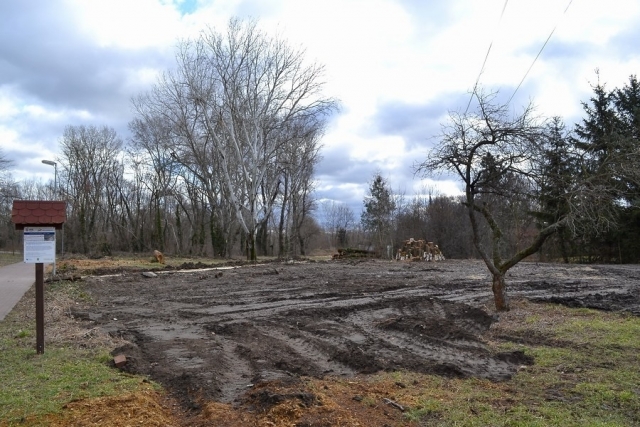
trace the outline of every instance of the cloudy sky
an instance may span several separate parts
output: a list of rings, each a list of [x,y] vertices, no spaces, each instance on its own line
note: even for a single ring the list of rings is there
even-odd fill
[[[482,0],[13,0],[1,0],[0,5],[0,148],[16,164],[11,173],[15,179],[52,179],[52,168],[41,163],[42,158],[55,160],[59,153],[59,140],[66,125],[107,125],[116,129],[125,142],[128,137],[127,124],[133,117],[129,99],[152,86],[159,72],[173,68],[176,40],[195,36],[208,26],[223,31],[231,17],[258,19],[261,29],[287,39],[292,46],[306,48],[306,59],[326,65],[326,95],[341,99],[341,112],[332,121],[323,140],[322,160],[317,173],[318,198],[347,202],[358,214],[369,182],[376,170],[386,177],[393,188],[411,196],[428,188],[447,194],[458,192],[458,182],[414,178],[412,165],[425,157],[449,111],[465,110],[476,79],[485,89],[498,90],[505,100],[513,96],[510,105],[516,112],[532,99],[541,115],[561,115],[569,126],[582,117],[581,101],[587,101],[592,94],[591,85],[597,82],[595,69],[608,88],[621,87],[631,74],[640,73],[640,3],[636,0]],[[553,30],[551,38],[535,63],[535,58]]]

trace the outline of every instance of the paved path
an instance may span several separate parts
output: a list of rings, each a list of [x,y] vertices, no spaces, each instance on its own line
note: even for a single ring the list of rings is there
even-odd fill
[[[35,282],[35,264],[20,262],[3,267],[0,267],[0,321],[4,319],[7,314],[11,311],[17,302],[21,299],[24,294]]]

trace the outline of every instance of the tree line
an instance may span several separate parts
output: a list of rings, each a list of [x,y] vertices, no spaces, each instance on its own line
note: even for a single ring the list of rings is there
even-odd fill
[[[9,220],[12,199],[62,199],[68,201],[68,220],[64,227],[65,251],[99,256],[119,251],[142,252],[158,249],[172,254],[226,257],[240,254],[254,260],[258,255],[289,256],[305,255],[312,250],[354,246],[376,250],[387,257],[410,237],[435,241],[449,258],[482,258],[498,283],[510,267],[535,253],[538,259],[571,262],[638,262],[640,227],[638,175],[638,138],[640,130],[640,87],[634,75],[623,87],[610,90],[598,82],[591,99],[583,104],[585,118],[569,130],[560,117],[545,119],[534,115],[531,104],[516,115],[494,95],[474,91],[475,108],[463,113],[452,111],[427,159],[417,159],[415,169],[417,175],[454,177],[463,184],[464,195],[453,197],[426,191],[421,196],[394,193],[380,172],[373,176],[360,218],[341,201],[318,202],[314,196],[314,170],[321,158],[320,141],[329,117],[338,107],[337,101],[322,94],[323,67],[305,62],[304,52],[258,30],[256,23],[231,20],[225,34],[209,29],[198,37],[178,43],[175,68],[164,72],[149,91],[134,97],[129,139],[125,141],[107,126],[68,126],[60,139],[57,182],[12,181],[8,172],[11,164],[0,154],[0,212],[4,225],[0,231],[0,247],[15,247],[19,238]]]
[[[310,214],[313,207],[313,172],[319,160],[320,140],[328,117],[337,107],[337,101],[322,95],[323,66],[306,63],[303,51],[294,49],[280,39],[270,37],[258,29],[256,23],[231,20],[225,34],[209,29],[195,39],[179,42],[175,69],[162,73],[152,89],[132,99],[135,115],[129,126],[132,135],[126,145],[112,128],[95,126],[67,126],[61,139],[56,189],[27,182],[13,188],[13,197],[65,199],[68,203],[68,219],[65,227],[66,251],[87,254],[107,254],[113,251],[146,251],[156,249],[178,254],[229,256],[232,248],[237,247],[252,260],[259,254],[305,254],[307,240],[316,230]]]
[[[464,194],[460,196],[439,195],[427,190],[420,196],[408,196],[394,192],[380,172],[374,175],[364,201],[360,225],[370,233],[369,240],[381,245],[391,244],[396,246],[409,237],[424,237],[437,242],[455,259],[480,256],[472,240],[477,237],[481,247],[487,247],[497,256],[502,253],[519,252],[542,230],[551,226],[537,251],[539,258],[567,262],[638,262],[640,250],[640,146],[638,140],[640,129],[640,85],[635,75],[623,87],[608,91],[602,83],[595,84],[593,98],[582,104],[586,116],[570,130],[560,117],[545,118],[535,115],[531,103],[520,114],[511,114],[509,106],[497,103],[497,93],[474,93],[477,109],[465,113],[451,112],[436,143],[425,159],[415,162],[415,172],[420,176],[454,178],[461,182]]]
[[[497,102],[497,93],[473,92],[477,109],[465,113],[451,112],[439,139],[426,158],[415,165],[415,172],[424,176],[443,174],[454,176],[462,183],[464,194],[451,207],[446,230],[457,229],[452,220],[467,216],[465,235],[470,239],[474,254],[483,260],[493,278],[492,284],[497,311],[509,310],[505,281],[506,273],[519,262],[535,254],[562,261],[638,262],[640,239],[640,174],[639,170],[640,86],[634,75],[624,87],[608,91],[599,83],[594,88],[594,96],[583,104],[586,117],[569,132],[560,117],[545,119],[535,115],[531,104],[516,114],[507,105]],[[400,230],[400,220],[417,210],[414,203],[394,216],[397,206],[382,178],[378,174],[371,183],[369,196],[364,202],[362,223],[380,242],[399,243],[392,236]],[[422,211],[425,216],[434,211],[434,203],[430,201]],[[434,218],[427,218],[417,223],[433,225]],[[450,240],[439,241],[447,253]],[[444,206],[443,198],[436,203]]]

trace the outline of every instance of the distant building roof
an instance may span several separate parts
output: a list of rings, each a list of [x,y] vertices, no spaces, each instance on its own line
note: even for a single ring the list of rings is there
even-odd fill
[[[29,226],[53,226],[58,229],[62,228],[62,224],[66,221],[66,201],[44,201],[22,200],[14,200],[13,205],[11,218],[17,229],[22,229]]]

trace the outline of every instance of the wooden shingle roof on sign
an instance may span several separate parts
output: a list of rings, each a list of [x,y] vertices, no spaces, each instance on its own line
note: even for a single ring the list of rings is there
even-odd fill
[[[62,225],[66,220],[66,201],[45,201],[23,200],[14,200],[13,203],[11,218],[17,229],[23,229],[30,226],[53,226],[58,229],[62,229]]]

